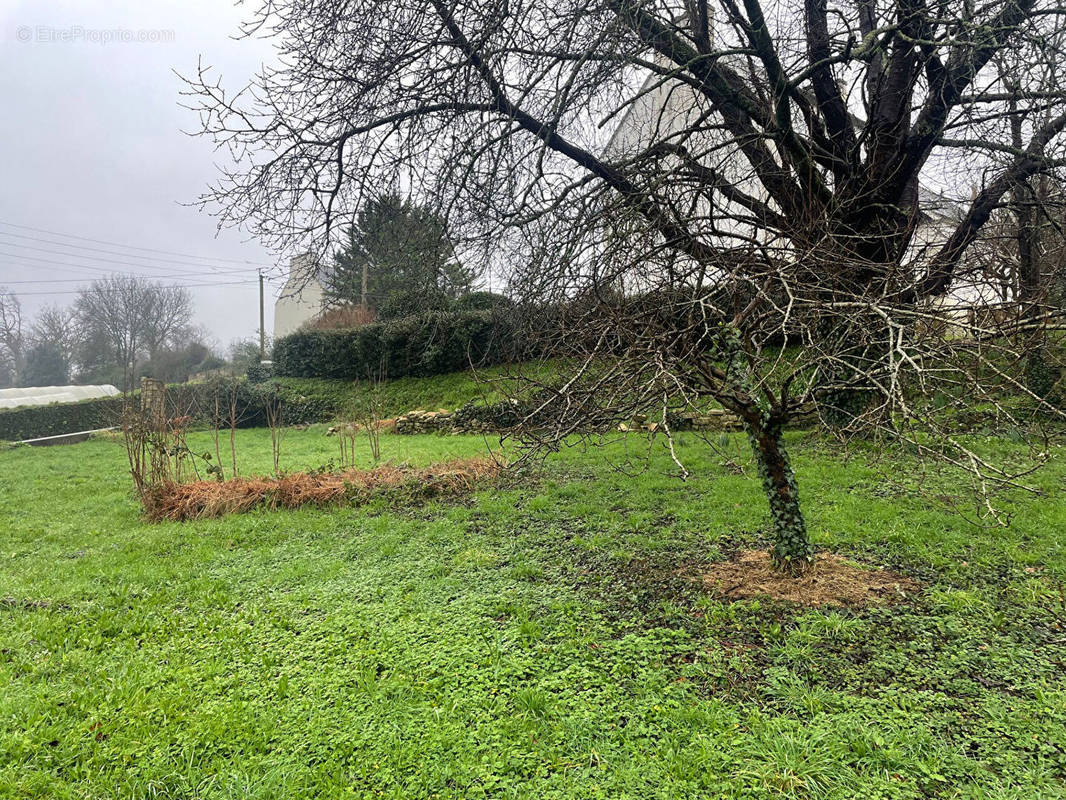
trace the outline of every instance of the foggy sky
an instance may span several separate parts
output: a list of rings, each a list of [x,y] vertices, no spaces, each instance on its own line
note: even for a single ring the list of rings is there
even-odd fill
[[[213,217],[181,204],[193,202],[215,176],[215,153],[209,141],[184,134],[198,126],[195,114],[179,106],[180,81],[173,71],[191,75],[199,57],[219,69],[229,89],[243,84],[273,53],[267,40],[233,40],[250,9],[233,6],[228,0],[153,0],[141,4],[111,0],[0,0],[0,93],[5,103],[0,119],[0,159],[3,189],[0,198],[0,281],[18,294],[26,317],[48,303],[70,304],[79,285],[110,271],[131,272],[178,284],[248,280],[245,285],[192,288],[196,323],[206,326],[223,349],[234,338],[255,337],[258,326],[258,290],[254,266],[232,261],[275,263],[270,253],[238,230],[216,232]],[[13,226],[24,226],[138,247],[211,257],[202,260],[78,240]],[[267,333],[272,329],[273,288],[267,287]],[[143,36],[164,41],[117,41],[118,36]],[[228,273],[212,275],[211,266]]]

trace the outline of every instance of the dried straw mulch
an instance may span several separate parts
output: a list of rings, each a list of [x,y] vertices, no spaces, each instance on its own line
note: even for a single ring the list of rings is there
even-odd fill
[[[767,551],[742,551],[732,560],[711,564],[694,577],[714,594],[728,600],[738,600],[763,597],[809,606],[859,607],[905,601],[922,589],[915,581],[887,569],[864,566],[832,553],[818,553],[813,569],[804,574],[794,577],[775,569]]]
[[[224,481],[200,481],[189,483],[167,483],[154,487],[143,499],[147,516],[154,521],[179,521],[216,517],[263,507],[272,509],[359,503],[382,493],[398,493],[415,500],[444,496],[458,496],[470,492],[480,483],[498,476],[504,465],[490,458],[456,459],[422,468],[399,465],[384,465],[365,470],[352,470],[327,474],[293,473],[274,478],[236,478]]]

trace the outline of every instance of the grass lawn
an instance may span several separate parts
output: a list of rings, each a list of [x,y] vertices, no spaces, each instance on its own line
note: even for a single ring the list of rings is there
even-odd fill
[[[516,375],[520,374],[526,378],[549,379],[566,366],[559,359],[514,365],[497,366],[433,376],[429,378],[410,377],[384,381],[378,387],[380,408],[383,417],[394,417],[415,409],[434,410],[441,408],[455,410],[469,402],[490,403],[501,401],[514,392]],[[304,395],[329,399],[341,418],[349,417],[356,407],[367,404],[371,390],[367,381],[356,381],[310,378],[286,378],[275,379],[291,395]]]
[[[132,498],[121,445],[105,439],[67,447],[0,450],[0,798],[579,798],[1034,798],[1066,796],[1066,450],[1036,477],[1043,496],[1004,495],[1015,522],[1009,529],[974,527],[947,506],[957,500],[968,511],[957,475],[925,474],[926,497],[885,481],[861,454],[846,462],[812,433],[790,440],[812,529],[820,547],[894,567],[927,586],[913,602],[891,608],[810,610],[760,600],[722,604],[678,572],[762,543],[765,506],[750,466],[745,477],[695,437],[682,438],[680,451],[695,476],[683,484],[659,449],[641,472],[642,440],[594,451],[568,450],[550,460],[539,479],[457,503],[255,513],[185,524],[145,525]],[[480,437],[381,437],[386,457],[421,463],[484,451]],[[281,463],[289,469],[315,467],[333,456],[337,444],[318,427],[285,433]],[[240,431],[242,471],[266,471],[271,457],[267,431]],[[899,479],[918,471],[899,458],[880,466]],[[727,445],[741,464],[748,460],[739,436]],[[984,446],[1011,454],[1020,446],[993,439]]]

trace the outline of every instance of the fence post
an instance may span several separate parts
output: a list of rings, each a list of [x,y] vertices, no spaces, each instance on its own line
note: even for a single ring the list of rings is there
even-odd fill
[[[142,376],[141,383],[141,408],[149,428],[156,431],[164,430],[166,421],[166,390],[165,383],[161,380]]]

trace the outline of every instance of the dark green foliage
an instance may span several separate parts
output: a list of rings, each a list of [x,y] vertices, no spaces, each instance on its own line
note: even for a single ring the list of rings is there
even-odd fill
[[[440,290],[433,288],[423,290],[419,289],[403,290],[392,293],[381,303],[378,309],[378,318],[383,321],[396,319],[424,313],[430,311],[445,311],[450,309],[450,302],[447,296]]]
[[[248,366],[246,374],[247,378],[250,383],[261,383],[270,380],[274,375],[273,364],[256,363]]]
[[[392,378],[435,375],[464,370],[471,366],[505,362],[513,351],[513,338],[509,326],[502,320],[487,312],[430,312],[388,322],[371,324],[354,329],[300,331],[277,341],[274,352],[274,367],[279,376],[348,379],[362,379],[370,375]]]
[[[0,441],[15,441],[111,427],[119,424],[124,400],[120,395],[76,402],[0,410]]]
[[[25,363],[19,377],[20,385],[27,387],[37,387],[63,385],[69,384],[70,374],[70,364],[61,347],[55,343],[42,341],[35,344],[29,349],[25,357]]]
[[[325,297],[333,304],[357,304],[363,302],[363,275],[366,270],[366,303],[381,313],[397,294],[408,293],[427,299],[438,294],[446,298],[458,296],[469,290],[475,274],[458,263],[443,219],[429,208],[414,203],[390,191],[372,199],[359,211],[355,224],[350,227],[344,247],[335,254],[333,264],[324,280]]]
[[[1061,377],[1061,369],[1049,359],[1048,353],[1044,347],[1036,347],[1029,354],[1025,362],[1025,384],[1027,388],[1040,398],[1051,401],[1058,382]]]
[[[505,295],[489,291],[476,291],[459,297],[454,303],[452,307],[454,311],[498,311],[513,308],[515,303]]]
[[[219,378],[205,383],[168,386],[168,414],[172,417],[189,416],[200,426],[212,426],[215,422],[216,407],[220,409],[219,427],[229,427],[230,401],[235,402],[237,428],[264,427],[268,425],[266,410],[268,401],[278,400],[281,404],[284,425],[308,424],[329,419],[337,409],[340,400],[329,394],[307,394],[277,382],[253,383],[249,381],[231,378]]]
[[[288,425],[305,424],[329,420],[349,397],[329,384],[293,387],[280,383],[258,383],[232,378],[219,378],[205,383],[172,385],[168,387],[168,417],[191,417],[197,427],[210,427],[216,423],[223,428],[229,427],[231,399],[236,409],[236,424],[238,428],[263,427],[267,425],[265,409],[267,399],[276,396],[282,401],[284,423]],[[13,441],[119,426],[126,398],[120,395],[77,402],[0,410],[0,441]],[[131,395],[131,402],[139,402],[135,393]]]

